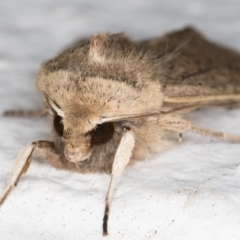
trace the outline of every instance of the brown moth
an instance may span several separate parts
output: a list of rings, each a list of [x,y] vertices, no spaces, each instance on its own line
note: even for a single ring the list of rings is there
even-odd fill
[[[111,174],[111,179],[106,198],[106,204],[103,222],[103,236],[108,234],[107,225],[111,202],[116,181],[126,166],[160,151],[162,143],[167,140],[172,132],[176,132],[180,135],[186,131],[191,131],[210,137],[240,142],[240,137],[220,132],[213,131],[194,125],[191,121],[184,119],[184,114],[199,108],[213,106],[238,106],[240,102],[240,54],[210,42],[192,28],[187,28],[180,31],[171,33],[155,39],[139,42],[133,42],[123,34],[98,34],[88,39],[80,41],[53,59],[43,65],[37,77],[37,88],[43,93],[45,109],[40,111],[16,112],[6,112],[7,115],[34,115],[49,112],[53,126],[53,141],[37,141],[24,148],[18,156],[15,162],[6,188],[0,200],[1,205],[19,179],[28,169],[33,154],[46,161],[56,168],[74,171],[79,173],[98,172],[105,172]]]

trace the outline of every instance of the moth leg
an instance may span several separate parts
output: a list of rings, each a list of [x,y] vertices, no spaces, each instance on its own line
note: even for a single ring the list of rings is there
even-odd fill
[[[108,190],[106,197],[105,208],[103,222],[103,236],[109,235],[108,234],[108,219],[110,210],[110,206],[112,199],[116,182],[118,178],[122,173],[126,166],[129,162],[131,158],[133,150],[135,144],[135,140],[133,131],[128,129],[124,129],[124,131],[122,137],[115,155],[112,167],[111,178]]]
[[[229,134],[222,132],[214,131],[207,129],[194,125],[192,125],[190,129],[192,131],[202,135],[207,136],[214,138],[227,140],[235,142],[240,142],[240,136]]]
[[[30,117],[39,116],[43,116],[47,114],[47,110],[45,109],[39,109],[35,110],[8,110],[4,111],[3,115],[5,116],[12,117]]]
[[[21,150],[16,159],[12,168],[8,181],[7,186],[4,191],[0,197],[0,206],[1,206],[14,187],[16,187],[17,184],[21,176],[26,173],[30,165],[33,153],[45,158],[48,159],[49,163],[57,168],[64,168],[64,164],[58,159],[60,158],[56,151],[54,147],[54,143],[49,141],[37,141],[27,146]]]
[[[202,135],[207,136],[214,138],[227,140],[236,142],[240,142],[240,136],[229,134],[217,131],[213,131],[205,128],[200,127],[196,125],[192,124],[192,122],[188,120],[182,119],[176,117],[175,119],[174,117],[170,120],[172,121],[165,121],[161,123],[161,126],[166,129],[175,131],[179,133],[179,135],[185,132],[186,131],[190,131],[195,132]]]
[[[183,138],[182,135],[183,137],[183,133],[180,132],[179,134],[179,138],[178,139],[179,143],[181,143]]]
[[[25,173],[26,173],[29,167],[31,162],[31,158],[33,151],[35,147],[35,143],[32,143],[21,150],[17,157],[17,158],[15,161],[8,180],[7,186],[2,194],[0,198],[0,205],[3,204],[3,203],[12,190],[17,184],[21,176]]]

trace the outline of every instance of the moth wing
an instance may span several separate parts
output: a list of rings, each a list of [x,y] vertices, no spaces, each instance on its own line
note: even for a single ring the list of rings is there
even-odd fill
[[[158,58],[162,58],[162,75],[160,78],[164,95],[164,106],[183,106],[195,103],[198,107],[205,106],[221,106],[240,105],[240,54],[232,50],[213,43],[205,38],[198,32],[191,28],[185,28],[183,30],[167,34],[163,37],[138,43],[147,51],[154,51]]]

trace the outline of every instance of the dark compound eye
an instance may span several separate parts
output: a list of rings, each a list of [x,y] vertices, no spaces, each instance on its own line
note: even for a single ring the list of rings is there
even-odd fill
[[[97,125],[95,129],[90,132],[91,138],[91,144],[92,146],[96,145],[100,145],[104,144],[108,142],[112,139],[114,132],[114,127],[113,123],[102,123],[104,124]]]
[[[54,120],[54,126],[55,130],[58,135],[58,136],[63,137],[64,127],[62,122],[63,118],[61,116],[57,115],[55,115]]]

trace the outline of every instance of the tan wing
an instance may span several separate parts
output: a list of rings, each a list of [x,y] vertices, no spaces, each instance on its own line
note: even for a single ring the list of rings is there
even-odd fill
[[[163,88],[164,98],[164,106],[173,106],[178,105],[182,106],[195,103],[199,103],[199,107],[203,105],[240,105],[240,54],[234,51],[210,42],[203,37],[192,28],[186,28],[186,29],[168,34],[160,38],[142,42],[140,44],[146,51],[151,50],[155,52],[159,58],[164,59],[162,65],[162,75],[160,79]]]

